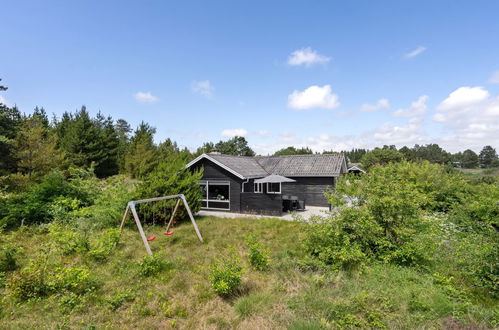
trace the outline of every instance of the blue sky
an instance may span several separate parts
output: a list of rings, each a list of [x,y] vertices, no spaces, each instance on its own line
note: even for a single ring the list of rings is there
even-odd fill
[[[37,105],[57,115],[86,106],[92,114],[102,111],[116,119],[123,118],[135,126],[143,120],[157,127],[157,141],[170,137],[181,145],[194,149],[205,141],[217,141],[237,134],[244,135],[257,152],[267,154],[287,145],[308,146],[317,151],[379,146],[385,144],[410,145],[436,142],[452,152],[469,148],[479,151],[487,143],[499,148],[499,1],[457,1],[224,1],[44,1],[1,1],[2,14],[0,40],[0,77],[10,90],[1,94],[2,100],[28,113]]]

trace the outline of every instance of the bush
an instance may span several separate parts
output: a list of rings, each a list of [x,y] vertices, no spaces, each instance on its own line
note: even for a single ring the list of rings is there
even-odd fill
[[[184,194],[192,212],[195,213],[200,210],[202,196],[199,187],[199,181],[202,176],[202,170],[194,171],[185,168],[186,161],[181,154],[172,154],[167,159],[163,159],[158,165],[145,179],[143,183],[138,190],[138,194],[139,198],[146,198],[180,194]],[[139,212],[143,212],[156,215],[158,220],[164,220],[169,219],[176,201],[172,201],[144,204],[140,206]],[[179,218],[185,218],[187,213],[184,207],[180,207],[175,215]]]
[[[95,199],[92,205],[80,208],[72,212],[71,215],[76,218],[81,218],[93,224],[94,228],[104,228],[117,225],[123,214],[126,203],[131,200],[135,199],[137,182],[129,179],[122,175],[107,178],[101,190]]]
[[[57,293],[71,292],[80,295],[92,291],[96,288],[96,282],[91,278],[89,270],[85,268],[73,267],[56,267],[50,273],[40,262],[34,262],[19,271],[13,273],[8,282],[8,287],[12,296],[20,300],[28,300],[34,298],[42,297]]]
[[[97,260],[103,260],[107,258],[115,248],[119,242],[120,236],[120,230],[116,228],[111,228],[106,230],[102,233],[95,239],[90,242],[90,247],[89,255]]]
[[[249,254],[248,256],[250,264],[253,268],[260,271],[264,271],[269,269],[270,265],[270,257],[267,249],[264,249],[260,242],[258,242],[254,236],[251,236],[246,239],[246,242],[249,250]]]
[[[136,297],[136,293],[135,295],[131,290],[124,290],[126,291],[121,291],[117,292],[114,296],[107,300],[107,303],[110,309],[110,310],[115,311],[124,304],[124,303],[133,301]]]
[[[308,252],[326,264],[345,269],[355,269],[368,260],[379,260],[401,265],[427,267],[431,264],[433,253],[437,247],[438,222],[433,218],[424,217],[424,210],[447,209],[452,205],[455,199],[461,198],[460,192],[464,188],[453,188],[453,178],[445,173],[442,167],[425,162],[419,163],[402,162],[373,167],[368,173],[359,178],[347,176],[339,180],[336,191],[328,194],[330,202],[339,208],[325,220],[310,226],[305,245]],[[353,202],[350,207],[346,207],[345,195]],[[434,171],[439,176],[437,180]]]
[[[139,273],[143,276],[147,277],[156,275],[169,268],[170,264],[165,260],[161,257],[157,255],[148,255],[143,257],[143,258],[139,265]]]
[[[20,226],[22,220],[27,224],[33,224],[53,221],[54,213],[52,209],[52,203],[59,204],[61,199],[77,200],[77,203],[82,206],[90,205],[95,197],[97,184],[94,177],[89,173],[82,170],[75,170],[70,173],[69,179],[61,171],[54,171],[44,176],[39,184],[32,185],[28,191],[18,194],[10,196],[6,203],[6,214],[1,221],[8,227]]]
[[[20,300],[29,300],[29,299],[41,297],[49,295],[51,291],[46,279],[45,274],[41,269],[35,268],[25,268],[21,270],[14,272],[10,278],[9,277],[8,287],[10,290],[10,295]]]
[[[75,230],[59,224],[53,223],[48,226],[49,237],[56,247],[59,248],[64,255],[69,255],[76,252],[81,244],[81,240],[79,236]]]
[[[216,293],[222,296],[233,294],[237,290],[241,283],[242,269],[239,258],[233,250],[232,252],[227,255],[223,255],[213,260],[210,271],[210,281],[212,287]]]
[[[92,291],[96,288],[96,282],[91,278],[89,270],[85,268],[75,267],[60,267],[55,269],[55,271],[50,277],[48,284],[50,288],[51,292],[59,292],[62,290],[70,292],[77,294],[83,294]]]
[[[19,249],[12,245],[7,245],[1,248],[0,249],[0,272],[4,272],[11,271],[17,269],[17,264],[16,257],[19,251]]]

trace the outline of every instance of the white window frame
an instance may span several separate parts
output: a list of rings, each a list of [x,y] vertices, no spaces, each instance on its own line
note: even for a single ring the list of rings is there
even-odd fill
[[[263,193],[263,184],[261,183],[254,183],[254,193]]]
[[[275,191],[270,191],[269,188],[269,184],[273,184],[269,182],[267,182],[267,194],[281,194],[282,190],[282,184],[283,183],[279,182],[279,189],[278,193],[277,191],[273,192]]]
[[[230,210],[230,182],[228,181],[206,180],[202,180],[198,183],[200,186],[205,184],[207,193],[206,198],[201,200],[202,201],[206,203],[206,207],[200,207],[203,209],[222,210],[226,210],[224,211]],[[214,185],[225,185],[229,186],[229,195],[227,200],[219,200],[209,199],[209,190],[210,182]],[[221,202],[222,203],[227,203],[228,207],[229,208],[219,208],[209,207],[210,202],[215,203]]]

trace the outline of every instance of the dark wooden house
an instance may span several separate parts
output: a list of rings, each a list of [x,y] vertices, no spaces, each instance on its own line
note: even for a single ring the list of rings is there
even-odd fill
[[[211,153],[201,155],[189,163],[187,167],[193,169],[200,167],[204,168],[203,177],[199,183],[203,193],[202,208],[209,210],[222,210],[240,213],[279,215],[288,210],[298,210],[303,209],[307,206],[329,206],[324,194],[329,189],[333,189],[339,176],[347,172],[344,154],[331,154],[243,157]]]

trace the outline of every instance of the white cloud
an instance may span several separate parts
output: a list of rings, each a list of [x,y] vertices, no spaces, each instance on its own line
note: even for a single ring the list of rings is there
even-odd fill
[[[202,81],[193,81],[191,84],[191,88],[193,92],[199,94],[208,98],[212,98],[214,93],[214,87],[210,82],[209,80],[206,80]]]
[[[411,51],[405,54],[404,57],[408,58],[412,58],[417,56],[426,51],[427,48],[423,46],[418,46],[418,47]]]
[[[133,95],[133,96],[138,102],[147,103],[153,103],[158,101],[160,99],[149,92],[138,92]]]
[[[302,91],[298,91],[296,90],[288,96],[288,107],[297,110],[303,110],[315,108],[329,109],[333,109],[339,106],[338,96],[332,93],[331,85],[325,85],[322,87],[313,85]]]
[[[425,114],[427,110],[427,106],[426,103],[429,97],[425,95],[421,95],[416,101],[412,102],[410,107],[406,109],[400,109],[394,112],[393,115],[397,117],[407,117],[420,116]]]
[[[325,56],[321,55],[316,52],[309,47],[306,48],[303,48],[292,52],[287,61],[288,65],[294,66],[298,66],[303,65],[309,67],[315,64],[328,63],[332,58]]]
[[[231,138],[237,136],[241,136],[243,137],[247,135],[248,133],[249,132],[245,129],[241,128],[236,128],[238,129],[225,129],[221,132],[221,136],[225,138]]]
[[[499,84],[499,70],[498,70],[494,72],[489,79],[488,82],[491,83]]]
[[[438,107],[437,109],[441,111],[458,110],[462,110],[481,102],[485,101],[489,96],[489,92],[482,87],[460,87],[449,95]]]
[[[433,115],[433,120],[443,125],[449,133],[441,139],[443,142],[455,150],[470,148],[476,150],[481,149],[484,145],[498,143],[499,121],[499,96],[491,97],[489,92],[482,87],[469,87],[465,86],[459,88],[454,91],[444,100],[437,107],[437,113]]]
[[[390,104],[388,100],[384,98],[381,98],[383,99],[379,99],[375,104],[363,104],[361,108],[361,111],[375,111],[379,110],[388,109],[390,108]]]

